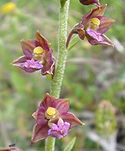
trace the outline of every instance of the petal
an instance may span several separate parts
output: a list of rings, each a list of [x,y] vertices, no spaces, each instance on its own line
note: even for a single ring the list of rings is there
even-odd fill
[[[86,16],[86,17],[91,18],[93,18],[97,16],[103,16],[105,12],[107,5],[102,5],[100,6],[99,6],[91,10],[91,12],[87,15]]]
[[[22,56],[17,59],[13,61],[13,65],[22,69],[27,72],[33,72],[34,70],[33,71],[25,68],[24,65],[24,64],[27,60],[28,59],[24,56]]]
[[[93,30],[90,29],[86,31],[86,36],[88,40],[91,45],[98,45],[98,44],[102,45],[113,46],[113,44],[109,38],[104,35],[101,35],[101,33],[99,33]]]
[[[23,63],[27,60],[26,56],[22,56],[12,62],[13,65],[18,66],[19,63]]]
[[[36,121],[37,118],[37,111],[33,113],[32,116]]]
[[[47,64],[45,67],[44,65],[42,70],[42,72],[41,70],[42,75],[51,75],[53,79],[53,77],[55,72],[55,61],[53,61],[49,66],[49,63],[47,67]]]
[[[45,118],[45,117],[44,113],[46,112],[40,112],[40,109],[37,113],[36,119],[36,123],[40,125],[44,125],[47,121]]]
[[[44,112],[45,114],[45,110],[42,110],[40,109],[39,113],[38,110],[32,114],[32,116],[36,121],[36,123],[40,125],[43,125],[48,121],[45,119]]]
[[[49,74],[53,75],[55,70],[55,60],[52,54],[52,49],[51,49],[47,40],[46,38],[45,40],[45,36],[44,38],[38,31],[36,34],[36,39],[41,47],[45,50],[47,51],[44,52],[43,61],[44,59],[43,67],[41,71],[41,74],[44,75]]]
[[[108,46],[110,46],[114,47],[114,44],[112,42],[107,36],[103,35],[102,36],[103,40],[104,41],[100,42],[100,44]]]
[[[84,40],[85,36],[85,31],[82,29],[78,29],[77,31],[80,39],[83,40]]]
[[[103,39],[101,33],[100,33],[96,31],[91,29],[87,29],[86,31],[86,35],[88,39],[89,40],[93,39],[94,42],[94,40],[98,42],[103,41]]]
[[[85,124],[81,122],[83,121],[81,121],[73,114],[69,112],[68,113],[62,114],[61,117],[63,120],[71,124],[71,128],[78,125],[83,125]]]
[[[26,40],[28,41],[21,41],[21,45],[23,50],[24,55],[28,58],[31,59],[32,57],[32,53],[33,49],[37,46],[35,46],[35,41],[31,40]]]
[[[55,67],[55,58],[52,56],[52,52],[48,51],[49,52],[45,52],[44,60],[45,62],[43,65],[43,67],[41,71],[42,75],[51,74],[49,75],[54,75]]]
[[[39,43],[42,48],[49,51],[50,49],[49,44],[46,38],[38,32],[36,32],[36,39]]]
[[[19,58],[13,62],[13,66],[14,65],[21,68],[22,69],[27,72],[31,73],[41,69],[43,66],[38,62],[40,61],[36,61],[32,59],[30,60],[28,59],[24,56],[23,56]]]
[[[24,63],[25,68],[29,68],[38,70],[42,69],[43,65],[38,61],[33,59],[29,60],[25,60],[27,61]]]
[[[85,36],[84,25],[80,23],[76,25],[69,34],[67,40],[66,44],[66,48],[67,48],[71,40],[73,35],[75,34],[79,34],[78,35],[81,40],[84,40]]]
[[[69,100],[63,99],[57,99],[56,104],[56,108],[59,112],[60,114],[67,113],[69,110]]]
[[[97,28],[97,32],[101,33],[102,34],[106,32],[107,32],[107,31],[115,21],[115,20],[107,18],[108,17],[102,16],[100,17],[98,17],[101,23],[98,29]]]
[[[47,124],[46,125],[42,125],[42,126],[38,124],[36,124],[33,129],[32,138],[31,142],[34,143],[39,141],[48,137],[48,132],[49,128]]]
[[[55,98],[56,97],[51,96],[47,93],[40,105],[40,107],[44,107],[45,109],[45,110],[49,107],[55,107],[53,105]],[[39,108],[39,110],[40,110],[40,109]]]
[[[87,14],[82,17],[82,24],[86,25],[91,18],[94,18],[98,16],[103,16],[106,9],[107,5],[101,5],[93,9]]]

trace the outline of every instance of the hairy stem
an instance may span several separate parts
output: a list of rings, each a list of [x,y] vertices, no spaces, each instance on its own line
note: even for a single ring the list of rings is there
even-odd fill
[[[46,139],[45,146],[45,151],[54,151],[55,149],[54,150],[55,146],[55,138],[49,137]]]
[[[67,29],[68,19],[68,15],[70,0],[67,0],[64,6],[60,8],[59,25],[58,42],[58,51],[57,66],[56,68],[54,77],[51,84],[51,95],[57,98],[59,98],[62,84],[63,79],[64,75],[65,68],[68,52],[68,50],[66,48]],[[49,137],[46,140],[45,147],[45,151],[54,151],[55,145],[55,138]]]
[[[70,0],[67,0],[64,6],[60,8],[60,14],[59,31],[58,48],[58,52],[57,67],[55,73],[55,75],[52,81],[51,90],[51,95],[55,96],[57,98],[59,97],[61,89],[63,79],[64,75],[65,68],[67,57],[68,52],[66,48],[66,44],[67,32],[67,28],[68,16],[68,12],[69,8]]]

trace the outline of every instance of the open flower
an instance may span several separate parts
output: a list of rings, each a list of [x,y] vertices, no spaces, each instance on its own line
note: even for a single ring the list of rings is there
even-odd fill
[[[87,5],[94,4],[99,5],[99,3],[100,5],[99,0],[80,0],[80,1],[83,5]]]
[[[64,99],[57,99],[52,96],[51,96],[48,94],[47,93],[45,97],[43,100],[40,104],[40,105],[35,113],[33,113],[33,117],[35,118],[36,122],[36,123],[33,130],[32,138],[32,142],[36,142],[43,139],[48,138],[46,137],[50,136],[58,138],[61,138],[67,135],[70,129],[75,126],[78,125],[82,125],[83,123],[73,114],[69,112],[69,104],[68,100]]]
[[[36,39],[32,40],[22,41],[21,43],[24,55],[19,58],[13,62],[14,65],[19,67],[27,72],[31,73],[37,71],[37,70],[41,70],[41,74],[44,75],[48,74],[53,75],[54,73],[55,63],[54,58],[52,54],[52,49],[51,49],[49,44],[47,40],[38,32],[36,34]]]
[[[90,11],[89,13],[83,16],[81,22],[79,23],[73,28],[68,37],[66,46],[68,47],[70,41],[73,35],[74,34],[78,34],[79,38],[83,40],[84,40],[85,36],[86,37],[91,45],[99,45],[97,44],[104,45],[113,46],[113,44],[110,39],[105,36],[104,33],[107,32],[110,27],[114,21],[113,19],[110,19],[104,16],[103,15],[106,9],[106,6],[108,5],[100,5],[102,6],[98,6]]]

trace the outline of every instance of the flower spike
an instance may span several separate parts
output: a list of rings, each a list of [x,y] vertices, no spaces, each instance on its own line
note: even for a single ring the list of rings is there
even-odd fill
[[[33,40],[22,41],[21,44],[23,52],[24,55],[20,57],[16,60],[12,64],[18,67],[19,67],[25,71],[30,73],[34,72],[38,70],[41,70],[41,74],[43,75],[47,75],[48,74],[53,76],[55,67],[55,62],[54,58],[52,54],[52,49],[51,49],[49,44],[46,38],[43,36],[38,32],[36,32],[36,38]]]
[[[46,95],[35,113],[33,113],[33,116],[36,122],[36,123],[33,129],[32,139],[32,143],[34,143],[40,140],[45,139],[49,136],[55,137],[60,139],[61,138],[62,138],[68,134],[69,130],[75,126],[79,125],[83,125],[83,123],[73,114],[69,112],[69,101],[65,99],[57,99],[52,96],[51,96],[48,94],[46,94]]]

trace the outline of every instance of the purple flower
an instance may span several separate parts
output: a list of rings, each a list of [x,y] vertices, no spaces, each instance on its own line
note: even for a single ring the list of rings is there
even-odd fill
[[[68,37],[66,46],[68,47],[70,41],[73,35],[74,34],[78,34],[79,37],[82,41],[86,37],[91,45],[99,45],[97,44],[104,45],[113,46],[113,44],[109,38],[104,35],[104,33],[106,33],[114,21],[113,19],[110,19],[104,16],[103,15],[106,9],[106,6],[108,5],[100,5],[102,6],[97,6],[97,7],[93,9],[87,14],[83,16],[81,22],[79,23],[73,28]]]
[[[52,136],[53,137],[59,138],[60,139],[67,135],[69,131],[70,127],[70,123],[66,122],[65,122],[61,119],[59,119],[57,123],[58,124],[54,124],[54,122],[51,127],[48,131],[48,135]]]
[[[48,74],[53,75],[54,73],[55,63],[54,58],[52,54],[52,49],[51,49],[49,44],[47,40],[38,32],[36,34],[36,39],[34,40],[22,41],[21,43],[24,55],[19,58],[13,62],[14,65],[19,67],[27,72],[31,73],[37,71],[37,70],[41,70],[41,74],[44,75]]]
[[[69,101],[65,99],[57,99],[52,96],[51,96],[48,94],[47,93],[45,97],[43,100],[40,104],[40,105],[35,113],[33,113],[33,117],[35,118],[36,122],[36,123],[33,130],[32,138],[32,142],[36,142],[43,139],[47,138],[50,135],[54,137],[61,138],[66,135],[68,134],[69,129],[70,129],[77,125],[82,125],[83,123],[73,114],[69,112]],[[55,132],[54,130],[55,128]]]
[[[83,5],[87,5],[94,4],[100,5],[99,0],[80,0],[80,1]]]

